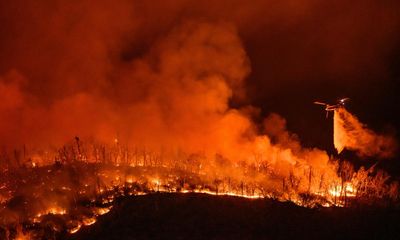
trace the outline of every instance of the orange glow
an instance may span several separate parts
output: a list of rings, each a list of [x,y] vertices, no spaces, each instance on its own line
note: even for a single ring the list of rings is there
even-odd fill
[[[79,231],[81,227],[80,223],[79,225],[78,225],[73,228],[69,230],[69,233],[73,234]]]
[[[351,183],[346,183],[345,182],[344,187],[342,191],[342,186],[338,186],[332,187],[329,191],[330,194],[335,197],[347,196],[348,197],[355,197],[356,195],[355,191]]]
[[[232,13],[224,7],[203,5],[204,9],[212,9],[218,14],[209,21],[205,18],[166,21],[165,10],[160,11],[161,18],[144,17],[135,9],[147,4],[131,4],[129,0],[119,4],[108,1],[65,7],[63,1],[56,6],[57,11],[48,12],[49,7],[37,0],[30,8],[15,6],[7,10],[4,23],[13,25],[3,30],[12,37],[1,39],[7,57],[0,57],[0,223],[6,226],[18,226],[26,222],[38,225],[52,223],[55,231],[78,232],[81,227],[94,224],[100,216],[110,212],[114,203],[122,197],[152,194],[156,192],[197,193],[232,196],[251,199],[272,198],[281,201],[290,201],[303,207],[330,206],[344,206],[358,200],[386,198],[397,199],[398,193],[397,185],[391,184],[387,175],[364,169],[343,168],[344,159],[336,159],[322,149],[302,146],[298,136],[287,129],[285,118],[275,113],[264,113],[264,107],[253,106],[250,96],[246,96],[252,65],[243,36],[270,24],[259,21],[284,22],[285,30],[298,16],[303,22],[304,14],[314,10],[314,4],[296,4],[283,11],[271,5],[286,6],[285,3],[268,4],[252,3],[245,8],[233,6],[241,11]],[[332,107],[328,110],[334,110],[334,144],[339,154],[345,149],[357,151],[363,157],[388,157],[393,155],[394,140],[371,131],[346,109]],[[354,49],[346,42],[338,42],[325,33],[304,39],[305,46],[321,47],[324,51],[323,57],[334,57],[317,63],[329,73],[348,68],[336,55],[338,51],[346,51],[345,56],[360,56],[346,52]],[[311,57],[305,68],[292,55],[281,70],[272,71],[278,80],[290,65],[296,66],[293,76],[312,69],[312,73],[304,76],[322,76],[309,66],[316,61],[313,48],[296,46],[295,55],[306,55]],[[359,43],[363,33],[340,34],[342,40],[348,35],[355,37],[344,41]],[[368,59],[374,59],[375,52],[369,47],[358,47]],[[347,24],[335,16],[334,29]],[[313,44],[314,39],[323,38],[326,45]],[[277,12],[265,18],[264,8]],[[268,66],[273,67],[281,61],[269,60]],[[27,17],[14,22],[13,17],[23,15]],[[31,8],[49,14],[33,14]],[[36,23],[29,27],[19,28],[27,22]],[[18,235],[21,239],[27,236],[20,230]],[[143,35],[153,39],[135,39]],[[352,63],[359,61],[359,57],[348,61]],[[326,46],[331,46],[334,51],[328,52]],[[229,17],[218,16],[225,11]],[[153,35],[152,28],[160,30]],[[16,1],[4,1],[12,5]],[[307,54],[301,54],[304,48]]]
[[[39,213],[35,216],[38,217],[40,217],[47,214],[62,215],[68,214],[66,213],[68,212],[64,209],[57,207],[53,207],[41,213]]]
[[[96,214],[101,215],[103,215],[107,213],[111,210],[111,207],[107,208],[97,208],[96,212],[95,210]]]
[[[217,155],[212,159],[205,161],[193,156],[182,162],[165,162],[152,165],[146,163],[147,167],[141,166],[135,157],[121,165],[112,165],[105,163],[91,163],[91,157],[84,161],[73,163],[73,170],[69,165],[59,166],[53,165],[38,167],[32,174],[31,169],[27,168],[28,174],[26,179],[22,179],[21,184],[37,189],[33,194],[34,198],[26,198],[30,207],[27,213],[28,221],[39,224],[47,218],[43,217],[48,214],[57,215],[67,223],[68,227],[67,231],[72,234],[77,232],[83,226],[88,226],[94,224],[99,216],[106,214],[112,209],[112,205],[119,196],[136,196],[150,194],[157,192],[198,193],[216,196],[232,196],[250,199],[273,198],[282,201],[291,201],[298,205],[307,207],[322,206],[326,207],[335,206],[342,207],[361,196],[375,197],[375,192],[380,196],[383,189],[390,189],[389,195],[399,190],[395,188],[387,188],[384,181],[387,177],[381,174],[376,176],[376,180],[368,176],[368,172],[364,170],[355,172],[347,165],[343,165],[340,169],[342,175],[352,176],[345,182],[337,175],[338,167],[334,162],[330,163],[324,152],[315,150],[311,151],[288,148],[278,147],[271,144],[267,137],[259,137],[254,140],[254,149],[251,144],[244,147],[254,150],[253,154],[248,157],[248,162],[236,163]],[[64,178],[66,172],[75,176],[79,175],[79,183]],[[41,179],[42,183],[39,188],[32,184],[30,178],[35,183],[35,178]],[[84,206],[76,205],[80,198],[91,203]],[[3,218],[3,221],[13,222],[14,217]],[[376,181],[368,187],[359,187],[372,181]],[[358,194],[355,189],[366,189]],[[14,186],[6,184],[3,190]],[[54,226],[55,231],[61,231],[60,227]],[[42,178],[39,172],[48,177]],[[2,212],[7,213],[7,209],[3,208]],[[293,146],[293,142],[285,143]],[[75,219],[80,220],[71,220],[71,215]],[[59,206],[72,206],[67,208]],[[137,164],[134,168],[131,164]],[[98,207],[92,207],[94,203]],[[39,200],[40,204],[35,205]],[[77,211],[76,206],[81,210]]]
[[[87,218],[83,219],[83,225],[88,226],[89,226],[95,223],[96,222],[96,218],[92,217],[93,218]]]

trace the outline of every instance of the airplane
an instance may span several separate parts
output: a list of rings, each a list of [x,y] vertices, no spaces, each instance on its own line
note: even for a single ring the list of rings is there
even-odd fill
[[[335,111],[336,109],[344,107],[345,103],[351,98],[346,98],[348,97],[340,99],[336,104],[328,104],[323,102],[317,101],[314,102],[314,104],[321,105],[325,106],[326,116],[327,119],[330,111]]]

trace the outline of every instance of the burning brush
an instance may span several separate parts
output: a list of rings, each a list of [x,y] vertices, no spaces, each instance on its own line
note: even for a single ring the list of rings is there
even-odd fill
[[[144,150],[132,150],[119,146],[101,146],[103,154],[98,155],[99,146],[95,144],[85,144],[81,141],[77,141],[74,145],[66,147],[56,155],[57,162],[50,164],[24,165],[17,168],[3,164],[1,180],[0,238],[5,239],[49,239],[64,238],[79,231],[83,227],[94,224],[100,216],[112,210],[114,202],[121,197],[148,194],[159,192],[198,193],[234,196],[246,198],[272,198],[282,201],[291,201],[301,206],[310,207],[351,206],[361,204],[371,204],[385,200],[386,204],[398,202],[398,189],[396,183],[390,183],[388,175],[371,169],[355,171],[350,164],[332,162],[331,167],[340,177],[330,171],[324,171],[307,166],[296,166],[301,171],[291,171],[285,178],[270,170],[267,163],[257,162],[238,165],[230,162],[217,155],[210,159],[200,154],[187,156],[179,161],[171,161],[162,156],[160,152]]]

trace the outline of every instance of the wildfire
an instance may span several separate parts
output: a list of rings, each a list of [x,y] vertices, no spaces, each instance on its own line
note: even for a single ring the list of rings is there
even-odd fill
[[[218,196],[232,196],[250,199],[271,198],[281,201],[290,201],[303,207],[330,206],[344,207],[365,199],[379,199],[383,197],[396,201],[398,194],[398,187],[395,182],[391,184],[387,182],[388,176],[382,173],[374,173],[373,169],[366,170],[362,168],[357,171],[347,162],[329,158],[325,152],[317,149],[302,149],[285,130],[283,120],[278,116],[271,116],[267,123],[266,130],[269,122],[282,127],[269,129],[276,135],[285,140],[281,145],[274,145],[267,136],[256,136],[253,142],[244,143],[233,157],[243,160],[233,160],[220,154],[208,155],[203,153],[187,154],[163,151],[130,149],[119,143],[112,145],[108,151],[95,145],[83,145],[82,141],[76,141],[68,153],[65,149],[53,158],[60,159],[69,155],[73,160],[46,164],[42,159],[40,165],[18,168],[20,178],[16,178],[11,171],[5,169],[0,177],[3,181],[0,190],[1,203],[0,220],[8,227],[19,226],[23,222],[27,222],[33,226],[43,226],[50,223],[52,231],[59,232],[64,230],[73,235],[83,227],[95,224],[99,217],[110,212],[115,201],[122,197],[144,195],[159,192],[194,193]],[[343,107],[335,110],[335,146],[340,150],[349,144],[340,145],[346,137],[342,116]],[[8,206],[14,205],[25,211],[18,220]],[[54,219],[64,222],[59,225]],[[28,235],[20,233],[21,238]]]
[[[243,12],[230,14],[230,8],[209,7],[178,0],[168,8],[168,17],[155,18],[138,9],[152,8],[152,4],[126,2],[117,4],[108,1],[91,6],[90,2],[77,5],[61,2],[49,7],[46,0],[20,6],[18,1],[2,1],[12,5],[4,10],[2,48],[0,87],[0,228],[18,234],[18,238],[29,238],[29,231],[43,239],[47,236],[43,231],[76,233],[83,227],[92,225],[116,206],[121,198],[164,192],[207,194],[217,196],[232,196],[250,199],[271,198],[280,201],[290,201],[304,207],[334,206],[345,207],[364,203],[371,204],[383,200],[388,204],[399,203],[398,183],[378,170],[349,167],[344,159],[338,159],[322,149],[302,146],[298,136],[288,130],[284,118],[273,112],[261,120],[265,106],[258,108],[252,104],[262,93],[254,93],[254,99],[247,98],[248,86],[270,86],[266,84],[246,84],[252,70],[250,58],[256,51],[247,53],[245,49],[255,49],[263,41],[257,40],[254,46],[244,45],[254,41],[258,27],[280,22],[288,24],[313,21],[302,21],[304,12],[309,19],[308,4],[290,4],[290,10],[284,9],[286,5],[266,3],[283,9],[266,11],[253,6],[236,8]],[[269,66],[276,67],[288,60],[285,67],[297,62],[297,55],[305,53],[310,58],[305,69],[297,64],[290,72],[280,72],[280,68],[273,69],[272,76],[281,80],[298,73],[307,73],[302,77],[323,76],[324,71],[345,70],[345,74],[338,72],[338,76],[352,76],[351,69],[339,60],[343,51],[349,56],[366,56],[367,61],[350,59],[350,63],[370,64],[370,59],[387,57],[392,41],[385,45],[387,36],[392,36],[391,26],[397,26],[391,13],[387,18],[382,12],[377,15],[390,22],[379,37],[372,37],[369,46],[385,46],[383,55],[373,49],[357,54],[346,52],[354,41],[364,35],[365,29],[354,34],[341,34],[352,37],[335,44],[331,35],[314,34],[293,45],[291,40],[281,42],[301,48],[294,51],[283,47],[285,53],[296,53],[277,61],[271,60]],[[339,154],[345,149],[355,151],[361,156],[384,158],[394,156],[394,138],[377,134],[346,110],[344,97],[337,104],[315,103],[334,113],[334,144]],[[325,54],[308,53],[302,49],[310,43],[315,43]],[[340,24],[350,18],[337,19],[324,25],[343,32]],[[258,12],[278,13],[278,20],[259,15],[262,24],[258,24]],[[333,55],[326,47],[344,45],[344,49]],[[195,17],[180,14],[182,8],[191,12],[192,6],[196,6]],[[308,74],[311,65],[321,67],[316,74]],[[266,34],[268,39],[276,39],[286,34]],[[289,21],[281,21],[282,13],[290,13]],[[170,19],[158,27],[158,19]],[[315,60],[315,56],[324,56],[321,64]],[[36,23],[27,28],[23,26],[26,22]],[[322,6],[310,7],[319,11]],[[241,31],[250,25],[252,30]],[[379,65],[373,69],[387,69]],[[360,27],[363,20],[353,26]],[[250,20],[241,19],[252,15]]]
[[[57,207],[53,207],[41,213],[39,213],[35,216],[39,218],[41,217],[41,216],[49,214],[58,215],[63,215],[67,214],[67,213],[66,209],[64,209]]]
[[[198,189],[190,191],[191,190],[182,190],[181,193],[198,193],[211,195],[218,196],[231,196],[244,198],[251,199],[258,199],[263,198],[266,196],[258,195],[251,195],[241,194],[233,192],[224,192],[220,193],[216,192],[213,192],[209,190],[196,190]]]
[[[338,178],[334,176],[330,179],[326,177],[317,177],[316,173],[310,170],[300,172],[305,175],[302,179],[292,175],[291,179],[285,179],[273,189],[268,189],[266,185],[261,182],[230,178],[217,176],[213,179],[201,172],[190,172],[169,168],[159,167],[155,168],[139,166],[135,167],[125,166],[106,166],[84,162],[76,164],[72,170],[66,166],[60,169],[51,171],[47,169],[35,168],[38,171],[47,173],[44,178],[40,175],[35,175],[45,183],[40,185],[43,190],[34,194],[40,198],[40,194],[51,195],[54,202],[46,202],[43,198],[42,204],[48,205],[46,209],[39,212],[30,221],[34,224],[40,225],[43,221],[47,221],[45,215],[57,215],[66,222],[68,226],[67,231],[72,234],[76,233],[83,226],[89,226],[94,224],[99,216],[106,214],[112,209],[113,203],[118,197],[151,194],[157,192],[175,192],[184,194],[191,193],[207,194],[215,196],[231,196],[251,199],[272,198],[284,201],[291,201],[299,205],[308,207],[319,206],[344,206],[361,194],[356,193],[352,180],[338,184]],[[76,171],[80,173],[81,184],[75,186],[66,184],[59,186],[53,185],[53,182],[58,182],[58,178],[63,175],[63,171]],[[54,198],[59,192],[71,197],[70,202],[71,208],[64,208],[59,204],[66,200]],[[363,176],[360,172],[357,176],[357,184],[363,183]],[[84,205],[77,205],[81,198],[88,202]],[[53,226],[53,231],[60,231],[63,227]],[[371,189],[366,189],[366,193],[371,193]],[[274,180],[271,176],[268,185]],[[77,213],[75,209],[82,209]],[[24,184],[30,184],[26,180]],[[91,172],[96,168],[96,172]]]
[[[83,219],[83,225],[88,226],[89,226],[95,223],[96,222],[96,218],[94,217],[90,218],[87,218]]]
[[[18,226],[17,229],[17,234],[15,238],[17,240],[31,240],[33,239],[30,233],[28,232],[29,233],[24,233],[21,226]]]
[[[56,214],[63,215],[67,213],[68,212],[64,209],[59,208],[55,207],[50,209],[49,209],[47,213],[50,214]]]
[[[97,208],[95,212],[96,212],[97,215],[103,215],[109,212],[110,211],[112,207],[105,207],[103,208]]]
[[[134,181],[135,180],[131,177],[128,177],[126,180],[127,183],[132,184]]]
[[[338,197],[344,196],[351,197],[355,197],[356,195],[355,191],[351,183],[345,183],[342,190],[342,186],[335,186],[335,187],[330,189],[329,192],[331,196]]]
[[[79,231],[82,225],[80,224],[79,224],[68,231],[70,232],[68,233],[73,234]]]

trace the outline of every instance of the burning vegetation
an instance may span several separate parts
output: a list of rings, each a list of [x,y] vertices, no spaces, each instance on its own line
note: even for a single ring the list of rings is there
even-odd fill
[[[247,157],[241,161],[234,161],[220,154],[209,154],[205,152],[189,153],[181,149],[171,150],[158,150],[133,147],[120,143],[117,139],[111,144],[102,144],[91,141],[82,141],[78,137],[57,151],[38,153],[26,150],[15,150],[12,155],[3,152],[1,164],[1,184],[0,191],[1,207],[0,214],[1,238],[6,239],[54,239],[58,236],[66,236],[76,233],[81,227],[92,225],[98,217],[110,211],[114,202],[121,197],[148,194],[156,192],[195,193],[236,196],[246,198],[265,198],[291,202],[304,207],[319,207],[394,206],[399,204],[398,183],[390,179],[387,174],[372,167],[368,169],[362,167],[356,171],[349,162],[327,157],[326,153],[319,150],[303,149],[284,128],[284,120],[277,115],[271,115],[266,121],[266,130],[269,124],[274,124],[275,136],[280,136],[280,143],[272,144],[267,136],[259,136],[253,141],[254,146]]]
[[[178,20],[164,12],[155,14],[156,18],[150,17],[141,8],[153,11],[156,4],[104,1],[94,4],[86,0],[77,5],[61,0],[50,6],[34,1],[10,1],[11,8],[0,8],[7,32],[14,33],[0,38],[0,46],[6,57],[0,59],[0,239],[52,239],[71,236],[83,227],[94,224],[100,216],[112,211],[115,202],[122,197],[164,192],[226,195],[252,199],[265,198],[291,202],[307,208],[326,207],[399,206],[398,182],[376,167],[355,167],[339,155],[331,156],[323,149],[303,147],[297,136],[287,130],[285,119],[274,112],[267,116],[256,106],[251,106],[245,82],[251,73],[250,59],[241,34],[255,34],[254,23],[266,18],[262,9],[287,9],[283,11],[270,11],[271,21],[261,23],[262,28],[282,21],[284,26],[303,18],[303,14],[324,7],[310,3],[269,6],[259,1],[255,6],[243,4],[244,11],[219,15],[226,10],[226,5],[239,9],[235,4],[187,6],[183,2],[171,7]],[[360,48],[368,50],[362,59],[372,59],[385,54],[373,47],[389,46],[392,29],[397,29],[393,14],[384,19],[386,29],[368,23],[373,19],[368,12],[356,16],[366,17],[367,27],[376,27],[377,37],[368,39],[374,43],[372,47],[360,45],[363,33],[354,32],[337,47],[338,42],[329,35],[321,32],[323,56],[333,56],[324,63],[314,60],[320,54],[308,53],[315,37],[303,39],[306,50],[294,49],[301,57],[301,61],[292,56],[285,59],[284,67],[276,72],[275,81],[303,74],[304,79],[317,75],[318,69],[309,68],[309,62],[317,62],[323,73],[351,72],[354,68],[369,66],[369,62],[359,61],[357,54],[347,54]],[[395,138],[378,135],[368,129],[354,116],[342,107],[338,108],[334,106],[325,106],[334,112],[334,144],[339,153],[344,149],[358,152],[360,158],[369,157],[385,158],[394,156]],[[294,64],[294,71],[286,76],[287,62]],[[337,54],[342,51],[351,64],[345,64]],[[183,13],[188,9],[196,9],[192,18]],[[381,10],[392,12],[395,8],[384,6]],[[24,27],[26,22],[34,23],[32,28]],[[304,68],[300,62],[309,55]],[[291,21],[280,19],[286,13]],[[348,23],[334,20],[332,25]],[[294,13],[292,8],[299,8],[301,13]],[[275,70],[275,60],[269,64]],[[205,9],[215,9],[204,14]],[[244,20],[252,15],[252,21]],[[351,47],[356,41],[358,48]]]

